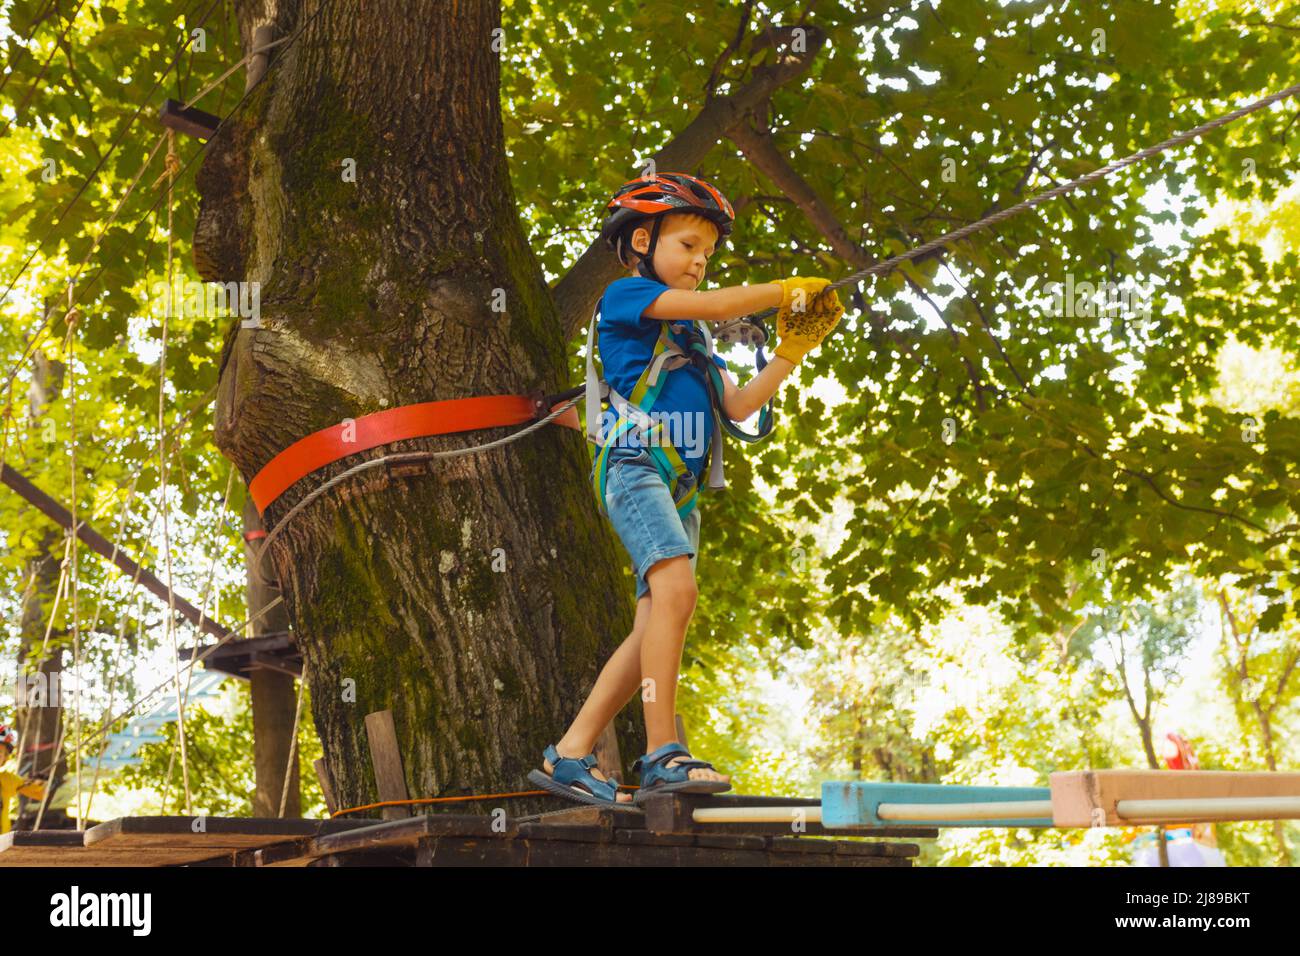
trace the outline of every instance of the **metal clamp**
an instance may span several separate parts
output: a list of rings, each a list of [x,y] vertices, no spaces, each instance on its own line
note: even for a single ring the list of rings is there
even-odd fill
[[[746,317],[717,324],[713,332],[714,341],[730,344],[738,344],[746,347],[757,348],[767,344],[768,336],[766,328],[760,320],[750,317]]]

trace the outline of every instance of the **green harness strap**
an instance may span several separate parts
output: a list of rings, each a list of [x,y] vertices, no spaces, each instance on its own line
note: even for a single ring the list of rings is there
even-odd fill
[[[705,336],[695,327],[688,327],[685,334],[692,363],[704,373],[716,418],[723,431],[735,438],[750,443],[761,441],[770,435],[774,426],[773,400],[769,400],[760,411],[757,432],[751,435],[738,427],[728,416],[723,406],[725,387],[720,371],[711,359],[711,343],[706,342]],[[756,362],[759,373],[766,367],[767,363],[760,345],[756,352]]]
[[[652,356],[627,401],[646,417],[639,422],[621,409],[615,424],[603,444],[597,443],[599,449],[592,477],[592,484],[601,514],[608,516],[605,499],[609,451],[624,434],[640,429],[642,446],[648,450],[655,465],[674,498],[679,517],[685,519],[696,505],[699,489],[697,483],[682,500],[676,501],[681,480],[689,471],[672,443],[664,440],[662,419],[651,423],[649,415],[667,378],[668,371],[657,361],[664,352],[680,353],[679,349],[671,338],[667,322],[663,322]],[[650,380],[657,368],[658,372],[653,386]]]

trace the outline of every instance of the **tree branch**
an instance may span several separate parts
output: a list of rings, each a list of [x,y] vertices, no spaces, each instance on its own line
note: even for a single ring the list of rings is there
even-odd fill
[[[766,101],[773,91],[805,73],[825,44],[827,34],[816,25],[804,26],[809,46],[805,52],[778,56],[776,64],[757,67],[752,79],[733,94],[711,98],[690,123],[653,157],[657,168],[687,170],[696,168],[729,128]],[[619,276],[622,267],[598,238],[554,286],[553,291],[566,341],[582,330],[605,286]]]

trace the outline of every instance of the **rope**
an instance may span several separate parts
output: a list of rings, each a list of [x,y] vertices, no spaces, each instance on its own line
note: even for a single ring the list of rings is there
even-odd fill
[[[192,41],[192,34],[179,48],[171,63],[160,73],[153,86],[145,95],[131,117],[118,133],[110,147],[100,158],[77,192],[49,226],[0,299],[4,300],[58,226],[95,179],[106,162],[121,144],[122,139],[134,124],[150,99],[157,91],[163,80],[184,53]],[[220,1],[215,0],[195,25],[202,26]]]
[[[330,812],[331,818],[351,813],[386,807],[462,802],[472,802],[504,798],[539,796],[553,796],[552,791],[536,790],[435,798],[420,798],[404,800],[382,801]],[[638,785],[621,784],[616,781],[611,781],[618,791],[632,791],[640,789]]]
[[[420,798],[404,800],[382,801],[338,810],[330,813],[331,818],[346,814],[387,807],[462,802],[474,802],[494,799],[539,796],[553,796],[552,792],[545,790],[524,791],[437,798]],[[616,784],[617,789],[622,791],[637,790],[639,786]]]
[[[126,625],[126,615],[122,614],[120,622],[107,689],[107,701],[112,701],[118,674],[118,665],[122,656],[121,652]],[[107,749],[107,740],[103,746],[98,748],[95,763],[95,770],[85,811],[85,819],[93,819],[91,810],[102,768],[103,757]],[[143,599],[137,605],[137,647],[143,646]]]
[[[555,408],[546,416],[514,433],[481,445],[441,451],[424,451],[389,454],[365,461],[348,469],[314,489],[293,506],[289,510],[268,533],[254,560],[254,569],[261,576],[266,577],[262,567],[264,558],[273,542],[289,524],[290,520],[327,491],[335,487],[352,476],[388,463],[415,463],[455,457],[486,451],[514,442],[541,428],[573,407],[578,402],[575,398]]]
[[[227,642],[238,636],[243,629],[283,602],[283,596],[274,599],[257,612],[249,617],[201,654],[187,662],[184,666],[191,668],[204,661],[213,653]],[[122,711],[103,722],[93,735],[87,738],[88,742],[93,742],[106,733],[109,728],[167,686],[176,679],[169,677],[133,702]]]
[[[308,668],[305,656],[302,669],[299,677],[296,707],[291,736],[291,741],[288,761],[283,780],[281,800],[277,816],[282,819],[285,815],[290,784],[297,754],[297,741]]]
[[[236,71],[250,62],[256,56],[293,39],[292,34],[264,45],[253,50],[232,66],[192,98],[184,104],[184,109],[189,109],[199,100]]]
[[[32,23],[32,33],[26,37],[22,38],[23,42],[13,44],[18,46],[19,50],[10,63],[10,71],[0,76],[0,93],[5,87],[10,77],[16,73],[18,65],[29,52],[28,45],[32,43],[35,37],[35,31],[48,16],[57,0],[51,0],[42,11],[34,15]],[[19,38],[16,32],[10,42]]]
[[[38,90],[48,68],[53,59],[57,54],[62,43],[66,42],[67,35],[86,0],[80,0],[76,8],[68,19],[59,37],[55,42],[49,56],[42,65],[39,72],[27,94],[15,110],[14,121],[6,121],[3,129],[0,129],[0,135],[7,133],[13,122],[17,120],[19,113],[26,108],[32,98]]]
[[[97,248],[108,228],[116,218],[119,211],[147,166],[152,160],[154,154],[163,141],[161,136],[158,143],[122,198],[110,221],[98,235],[95,243],[80,265],[73,280],[79,277],[87,261]],[[48,325],[51,316],[47,315],[41,326],[37,330],[25,346],[23,354],[6,377],[5,385],[6,389],[28,357],[28,351],[34,347],[38,338],[44,331]],[[175,65],[188,47],[192,39],[192,35],[178,51],[172,62],[158,79],[132,118],[132,122],[143,108],[148,99],[156,90],[168,71]],[[292,44],[333,0],[325,0],[313,16],[286,40]],[[236,115],[243,106],[252,91],[250,87],[231,110],[230,114],[221,121],[222,126]],[[40,245],[44,243],[44,238],[32,254],[12,282],[4,294],[0,296],[0,301],[2,303],[38,250]],[[176,175],[177,179],[185,172],[198,156],[204,154],[204,147],[199,147],[182,166]],[[162,197],[161,192],[158,197],[150,207],[138,221],[132,231],[132,237],[139,225],[148,219]],[[92,287],[102,273],[104,267],[100,266],[92,280],[80,291],[83,292]],[[199,25],[205,22],[220,0],[215,0],[199,21]],[[210,88],[189,101],[192,106],[200,97],[210,91]],[[269,44],[261,49],[267,49],[274,44]],[[83,189],[89,185],[89,180],[83,185]],[[61,216],[66,214],[67,208],[61,214]]]
[[[113,225],[125,203],[166,138],[160,136],[146,159],[129,184],[127,189],[110,216],[109,220],[100,230],[92,246],[80,262],[73,276],[69,281],[69,314],[78,300],[71,291],[88,261],[98,248],[109,228]],[[9,388],[18,372],[25,364],[39,343],[40,336],[48,329],[50,321],[57,309],[49,308],[41,324],[24,346],[23,353],[14,364],[5,381],[4,387]],[[0,302],[5,297],[0,296]]]
[[[187,815],[192,815],[192,797],[189,778],[185,732],[185,701],[181,691],[180,680],[179,648],[176,637],[173,568],[170,544],[168,491],[167,484],[167,456],[161,443],[165,442],[166,370],[168,322],[172,304],[170,293],[165,299],[161,324],[159,367],[158,430],[160,438],[159,459],[159,496],[162,518],[163,546],[165,552],[168,598],[167,634],[172,645],[176,681],[175,690],[177,709],[179,747]],[[175,130],[167,129],[168,152],[166,276],[168,290],[173,288],[174,205],[173,186],[175,175],[173,166]],[[166,792],[164,788],[163,803],[165,808]],[[170,768],[166,780],[170,780]]]
[[[70,600],[71,624],[73,638],[74,670],[80,678],[81,668],[81,653],[79,619],[79,549],[77,509],[77,492],[78,448],[76,418],[77,388],[75,362],[76,331],[78,324],[75,311],[70,306],[67,321],[68,328],[65,338],[65,351],[67,355],[67,373],[69,385],[70,449],[69,457],[70,473],[69,510],[71,518],[70,543],[71,547]],[[81,801],[81,750],[80,746],[81,726],[80,700],[82,695],[79,687],[74,699],[74,736],[78,743],[73,755],[74,772],[76,779],[76,806],[80,815]],[[39,812],[35,827],[39,828],[40,818]],[[72,286],[68,290],[71,299]]]
[[[219,516],[219,522],[213,538],[214,547],[209,566],[207,579],[200,597],[199,618],[196,628],[201,638],[203,623],[206,617],[206,611],[216,567],[218,552],[215,547],[225,528],[231,490],[233,486],[234,468],[228,472],[228,479]],[[178,690],[179,698],[178,714],[183,714],[188,702],[188,694],[191,686],[194,669],[188,668],[183,690]],[[175,759],[178,739],[173,744],[164,790],[164,807],[166,790],[170,780],[172,766]],[[173,640],[173,649],[177,649]],[[192,648],[191,657],[195,654]]]
[[[941,236],[909,251],[896,255],[829,284],[818,295],[858,283],[864,278],[883,275],[904,262],[914,259],[997,224],[1021,212],[1058,197],[1119,170],[1176,146],[1300,92],[1300,83],[1151,146],[1026,200]],[[755,318],[764,318],[777,312],[779,308],[771,308],[757,314]]]
[[[113,541],[113,546],[109,563],[113,564],[120,549],[118,542],[124,534],[126,521],[129,514],[129,506],[134,497],[140,472],[136,471],[132,478],[126,498],[122,501],[118,528]],[[97,599],[89,630],[93,634],[98,626],[100,613],[108,590],[109,578],[105,577]]]

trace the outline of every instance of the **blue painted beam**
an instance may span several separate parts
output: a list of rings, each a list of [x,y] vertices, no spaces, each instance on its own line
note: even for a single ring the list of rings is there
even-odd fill
[[[829,781],[822,784],[822,826],[828,828],[903,826],[910,825],[956,827],[1049,827],[1053,825],[1052,817],[1027,817],[990,820],[916,821],[883,820],[876,814],[880,804],[941,804],[1051,800],[1050,787],[1008,787],[855,781]]]

